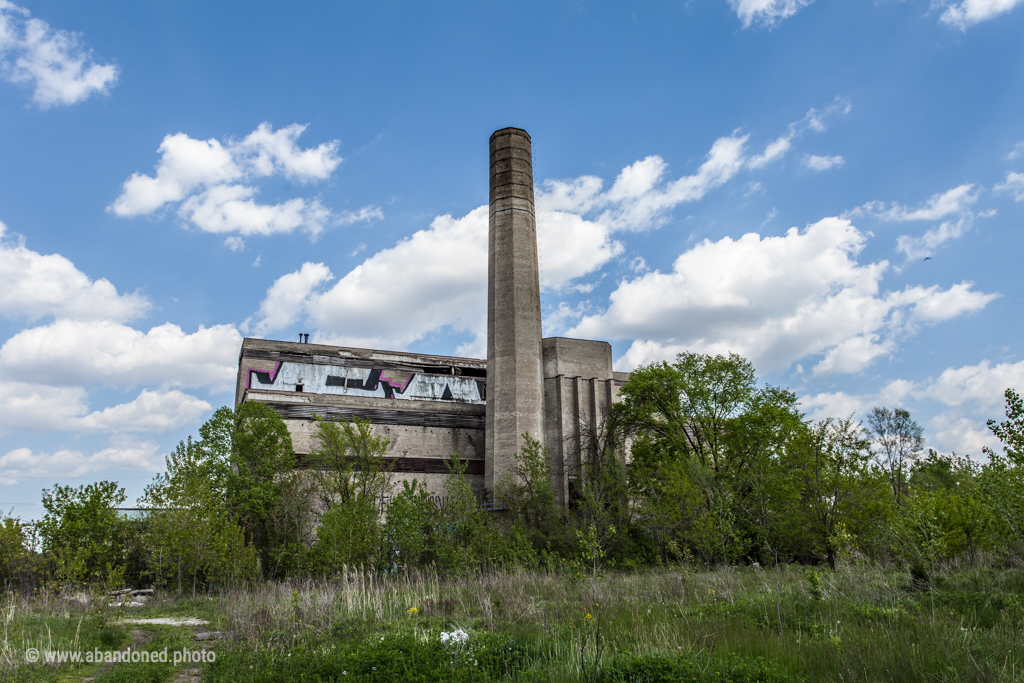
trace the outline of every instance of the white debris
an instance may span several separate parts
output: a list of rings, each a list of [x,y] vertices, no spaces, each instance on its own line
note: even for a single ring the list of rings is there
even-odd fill
[[[191,626],[208,625],[209,621],[201,619],[190,617],[177,618],[173,617],[167,617],[163,618],[150,618],[128,619],[119,620],[123,624],[134,624],[139,625],[144,624],[177,626]]]

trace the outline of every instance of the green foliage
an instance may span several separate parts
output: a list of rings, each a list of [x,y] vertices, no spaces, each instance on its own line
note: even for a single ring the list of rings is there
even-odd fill
[[[406,633],[346,642],[325,642],[311,637],[286,648],[261,648],[255,651],[238,646],[219,656],[206,672],[205,680],[215,683],[223,681],[233,683],[288,681],[326,682],[331,681],[398,681],[471,683],[501,680],[525,680],[518,677],[537,648],[507,636],[487,633],[472,637],[466,644],[445,645],[435,632],[420,638]]]
[[[1006,407],[1006,420],[1000,423],[990,420],[987,425],[1003,444],[1003,453],[985,448],[991,462],[983,468],[979,478],[980,495],[991,512],[991,537],[997,551],[1004,555],[1018,559],[1024,558],[1024,404],[1018,394],[1011,389],[1005,391]]]
[[[157,476],[147,488],[144,500],[152,510],[148,516],[151,570],[159,585],[175,585],[179,595],[190,584],[193,596],[197,587],[233,585],[238,582],[254,579],[259,570],[254,548],[246,545],[242,530],[231,516],[225,500],[229,470],[225,448],[218,442],[194,442],[190,438],[178,445],[174,452],[165,458],[166,473]],[[224,420],[224,408],[200,430],[212,438],[216,433],[214,426]]]
[[[436,525],[435,520],[436,508],[427,491],[420,485],[418,480],[402,480],[402,491],[394,496],[388,510],[383,530],[384,542],[384,567],[389,570],[426,566],[436,559]]]
[[[265,576],[280,576],[296,551],[309,507],[303,496],[304,492],[294,473],[296,462],[289,433],[281,417],[269,406],[256,402],[242,403],[235,412],[222,407],[215,416],[215,424],[210,433],[217,436],[218,448],[222,451],[225,447],[228,420],[234,418],[230,434],[229,469],[225,482],[226,496],[232,512],[236,516],[245,532],[246,541],[256,547]]]
[[[875,455],[876,462],[887,475],[896,505],[902,505],[906,494],[908,473],[914,462],[919,458],[923,448],[923,428],[914,421],[907,410],[902,408],[891,409],[875,406],[869,413],[867,419],[868,427],[878,449]]]
[[[52,574],[58,582],[75,584],[86,583],[102,580],[112,571],[123,570],[126,559],[126,549],[130,547],[127,536],[131,528],[115,509],[125,501],[125,492],[116,482],[103,481],[77,487],[55,485],[53,489],[44,489],[42,498],[45,514],[37,526],[42,543],[42,550],[49,559]]]
[[[837,546],[841,524],[843,532],[860,539],[867,539],[878,535],[884,530],[889,514],[891,500],[883,474],[869,466],[871,455],[865,431],[850,419],[842,420],[826,420],[813,426],[802,440],[787,454],[785,462],[797,486],[799,503],[785,512],[785,521],[795,532],[788,540],[810,549],[833,568],[841,548]]]
[[[618,657],[609,663],[598,679],[603,683],[783,683],[798,680],[764,661],[747,659],[735,655],[722,660],[706,656],[698,657],[685,656],[671,657],[660,655]]]
[[[0,582],[5,590],[30,587],[36,580],[41,568],[39,556],[33,551],[33,528],[22,523],[20,519],[5,517],[0,520]]]
[[[549,452],[538,440],[528,433],[523,433],[523,447],[514,457],[515,464],[511,475],[507,474],[499,486],[498,494],[510,514],[529,528],[545,536],[549,536],[559,523],[559,513],[551,480],[551,468]]]
[[[927,457],[918,461],[911,470],[909,495],[905,499],[905,506],[897,516],[897,531],[901,536],[907,556],[914,562],[926,563],[930,566],[939,561],[966,554],[972,563],[982,549],[988,545],[988,531],[992,523],[991,512],[980,493],[979,484],[979,469],[971,460],[954,455],[943,455],[931,450]]]
[[[381,549],[382,535],[379,521],[380,513],[376,500],[371,498],[356,497],[335,503],[321,516],[317,532],[317,540],[309,551],[307,568],[312,575],[323,576],[332,575],[341,570],[343,566],[359,566],[372,567],[376,562]]]
[[[688,352],[679,354],[674,364],[658,363],[636,369],[620,392],[623,408],[623,422],[625,427],[652,435],[665,459],[675,459],[687,455],[695,457],[702,466],[718,471],[724,463],[726,437],[730,422],[745,411],[755,391],[754,366],[736,354],[711,356]]]
[[[393,476],[390,467],[385,459],[389,441],[372,433],[369,420],[331,421],[314,416],[316,422],[314,438],[318,446],[308,454],[306,463],[312,476],[317,483],[317,492],[325,510],[336,503],[347,503],[357,498],[377,501],[390,492]]]

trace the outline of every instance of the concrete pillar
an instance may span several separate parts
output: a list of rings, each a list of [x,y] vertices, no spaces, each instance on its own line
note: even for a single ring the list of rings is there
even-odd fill
[[[490,139],[490,209],[489,213],[487,379],[485,462],[485,486],[490,490],[514,466],[514,454],[522,447],[522,434],[527,433],[544,443],[544,427],[540,296],[533,181],[531,139],[525,131],[513,127],[494,132]]]

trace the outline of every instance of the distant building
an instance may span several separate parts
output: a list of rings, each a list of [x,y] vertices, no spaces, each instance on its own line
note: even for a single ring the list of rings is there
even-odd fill
[[[258,401],[271,406],[285,421],[300,459],[314,448],[314,414],[327,419],[370,419],[375,432],[390,440],[388,458],[399,480],[419,478],[431,493],[441,494],[450,454],[460,452],[475,492],[482,495],[511,470],[525,432],[540,441],[549,451],[556,497],[565,504],[588,431],[599,430],[629,373],[613,372],[611,347],[608,342],[542,337],[530,136],[523,130],[508,128],[495,132],[490,138],[490,198],[488,292],[488,356],[486,360],[247,338],[242,341],[235,402]]]

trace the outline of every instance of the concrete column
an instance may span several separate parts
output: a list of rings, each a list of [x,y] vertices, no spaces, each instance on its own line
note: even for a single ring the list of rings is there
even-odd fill
[[[543,443],[544,431],[541,320],[531,144],[530,136],[521,129],[505,128],[494,133],[490,139],[490,191],[488,277],[488,352],[485,460],[485,486],[492,490],[503,474],[512,470],[515,454],[522,446],[522,434],[527,433]]]

